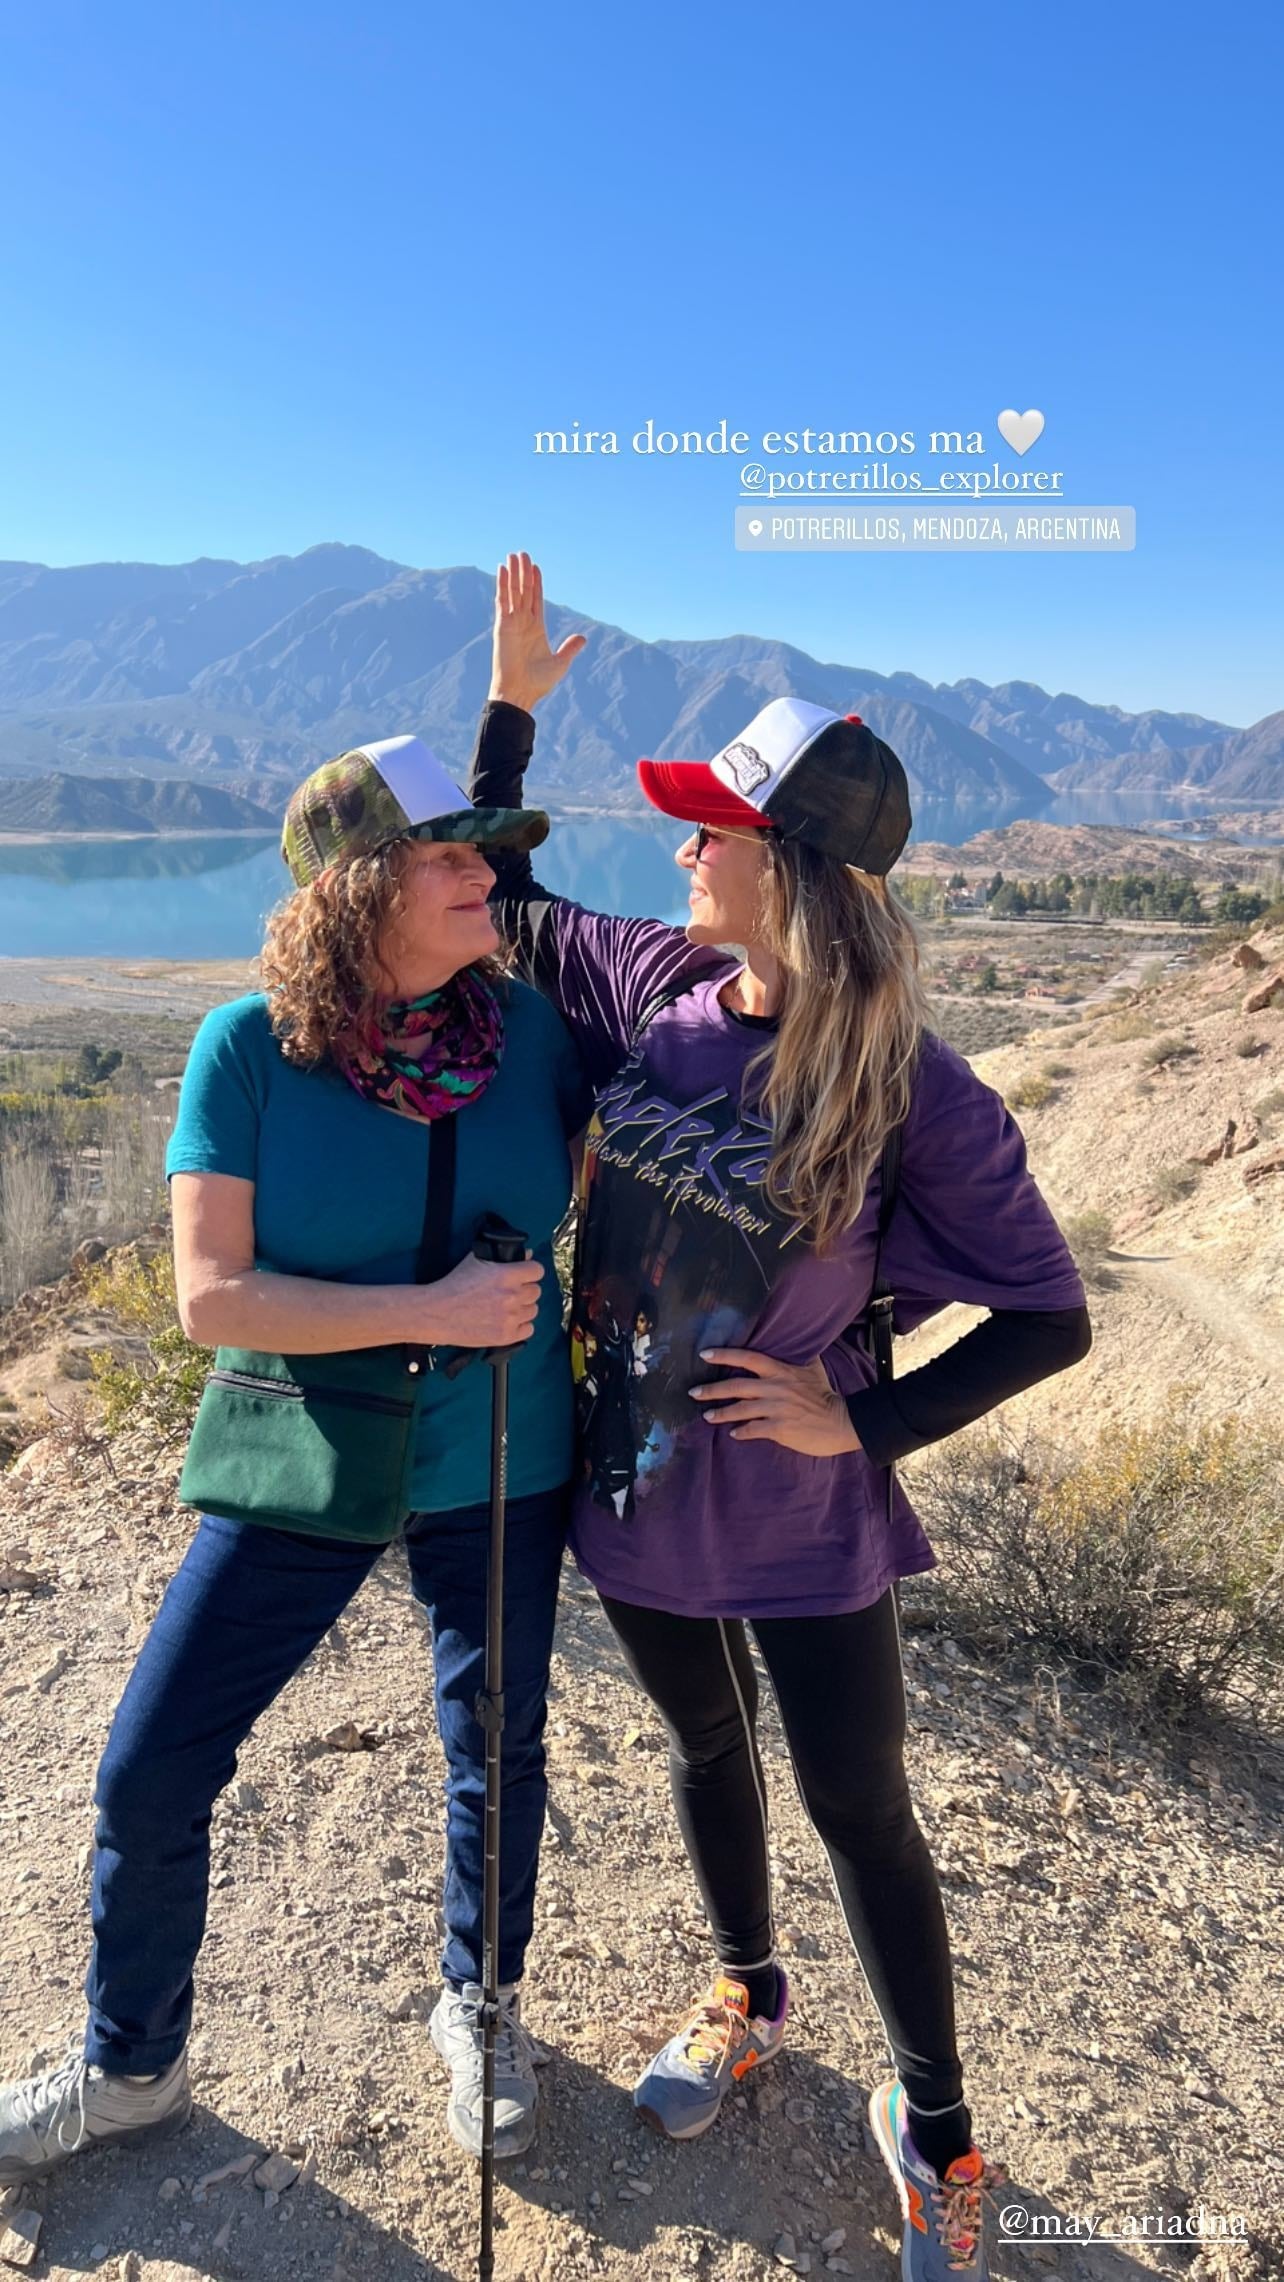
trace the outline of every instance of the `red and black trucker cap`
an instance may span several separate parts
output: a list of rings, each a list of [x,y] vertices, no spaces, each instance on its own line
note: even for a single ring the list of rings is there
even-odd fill
[[[889,873],[903,851],[912,823],[907,777],[897,754],[855,715],[843,716],[796,697],[772,699],[739,735],[710,761],[641,759],[637,765],[642,788],[652,805],[681,820],[731,828],[771,829],[871,874]]]

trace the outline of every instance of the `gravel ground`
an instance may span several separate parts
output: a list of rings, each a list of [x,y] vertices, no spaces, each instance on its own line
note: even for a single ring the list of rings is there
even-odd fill
[[[1244,2219],[1248,2242],[1199,2257],[1197,2278],[1279,2274],[1280,1794],[1265,1761],[1232,1735],[1209,1736],[1174,1759],[1129,1732],[1101,1699],[984,1670],[940,1636],[906,1630],[915,1799],[937,1856],[955,1947],[961,2039],[979,2142],[1013,2182],[998,2199],[1066,2219],[1218,2210]],[[211,1926],[199,1970],[193,2125],[169,2147],[88,2155],[29,2199],[43,2215],[36,2273],[127,2282],[279,2282],[315,2274],[331,2282],[441,2282],[473,2273],[477,2172],[446,2137],[442,2077],[424,2026],[434,2000],[443,1806],[424,1634],[394,1553],[253,1736],[216,1816]],[[839,1920],[823,1858],[797,1804],[774,1716],[765,1722],[779,1911],[797,2002],[788,2053],[736,2095],[710,2136],[686,2148],[654,2140],[633,2118],[627,2087],[703,1981],[709,1961],[702,1920],[675,1834],[657,1724],[624,1675],[591,1592],[566,1571],[551,1710],[552,1795],[527,2015],[549,2051],[541,2135],[529,2161],[501,2171],[499,2269],[506,2282],[591,2275],[632,2282],[796,2272],[891,2276],[897,2235],[894,2196],[862,2123],[864,2098],[886,2066],[881,2034]],[[106,1456],[71,1437],[34,1446],[0,1482],[0,1556],[42,1582],[0,1593],[0,2074],[55,2053],[80,2020],[93,1773],[113,1704],[192,1522],[172,1501],[178,1454],[126,1437]],[[1106,2277],[1191,2270],[1189,2252],[1100,2246],[996,2250],[995,2273]],[[286,2154],[302,2176],[275,2200],[248,2175],[200,2183],[250,2152]],[[350,1720],[374,1748],[338,1752],[322,1739]]]

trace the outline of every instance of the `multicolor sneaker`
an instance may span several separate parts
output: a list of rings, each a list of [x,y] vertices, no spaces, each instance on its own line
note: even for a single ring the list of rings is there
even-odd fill
[[[748,2016],[748,1993],[743,1983],[719,1973],[709,1994],[695,2005],[680,2030],[651,2061],[633,2089],[634,2106],[645,2119],[669,2137],[683,2141],[700,2135],[715,2122],[729,2084],[772,2058],[782,2046],[790,1995],[785,1975],[778,1968],[779,2000],[776,2017]]]
[[[899,2192],[905,2223],[902,2251],[902,2282],[945,2282],[946,2276],[961,2272],[976,2282],[989,2282],[983,2236],[983,2194],[1007,2181],[1004,2171],[988,2163],[975,2145],[964,2155],[953,2159],[942,2176],[919,2153],[909,2133],[908,2106],[901,2082],[894,2075],[876,2087],[869,2101],[870,2119],[880,2150]]]

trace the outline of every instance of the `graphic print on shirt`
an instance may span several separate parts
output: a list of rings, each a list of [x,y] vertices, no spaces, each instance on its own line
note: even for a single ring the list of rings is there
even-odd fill
[[[580,1236],[571,1336],[583,1475],[593,1502],[626,1523],[661,1480],[680,1432],[702,1419],[689,1389],[718,1375],[700,1356],[701,1348],[748,1345],[790,1246],[802,1241],[801,1227],[776,1211],[763,1193],[771,1145],[770,1125],[716,1085],[679,1104],[655,1091],[635,1051],[603,1095],[587,1133],[580,1185]]]

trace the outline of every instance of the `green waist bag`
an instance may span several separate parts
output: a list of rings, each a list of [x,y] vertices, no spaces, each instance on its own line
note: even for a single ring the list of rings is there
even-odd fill
[[[179,1500],[206,1513],[321,1536],[384,1543],[396,1536],[409,1511],[422,1373],[436,1366],[436,1351],[401,1344],[320,1354],[288,1355],[219,1347],[198,1408],[179,1485]],[[455,1118],[452,1113],[431,1125],[424,1224],[416,1266],[416,1282],[431,1281],[445,1273],[454,1185]]]

